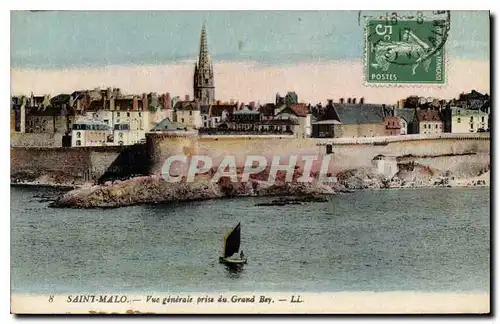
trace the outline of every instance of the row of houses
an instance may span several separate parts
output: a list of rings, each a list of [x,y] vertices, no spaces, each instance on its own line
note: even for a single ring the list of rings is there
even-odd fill
[[[447,107],[455,107],[474,110],[481,110],[488,113],[491,106],[491,97],[487,94],[483,94],[475,90],[472,90],[468,93],[463,93],[459,94],[458,98],[454,98],[450,100],[446,100],[437,98],[429,97],[410,96],[404,99],[400,99],[397,103],[397,108],[414,108],[433,109],[438,110]]]
[[[138,95],[123,95],[119,89],[102,89],[76,91],[71,94],[61,94],[51,98],[47,96],[26,96],[12,97],[11,108],[11,130],[18,133],[59,133],[69,137],[72,146],[130,145],[143,142],[146,134],[162,121],[167,119],[175,128],[196,130],[201,133],[273,133],[294,134],[301,137],[310,137],[310,116],[307,104],[297,103],[297,95],[291,92],[285,98],[277,96],[277,104],[267,104],[263,106],[253,103],[247,105],[237,102],[224,103],[219,101],[209,105],[201,105],[198,100],[192,100],[186,95],[183,101],[178,97],[171,97],[169,93],[158,95],[154,93]]]
[[[123,95],[119,89],[108,88],[104,90],[99,89],[76,91],[71,94],[61,94],[51,98],[47,96],[16,96],[11,99],[11,132],[34,134],[41,133],[59,133],[69,138],[72,146],[127,145],[143,142],[145,134],[160,121],[166,118],[172,118],[172,104],[180,98],[171,98],[169,93],[161,94],[153,93],[138,95]]]
[[[351,137],[349,138],[360,137],[391,136],[396,135],[419,134],[454,133],[465,133],[486,132],[490,130],[490,114],[478,109],[470,109],[455,107],[446,107],[440,110],[417,108],[397,108],[393,106],[358,103],[335,103],[330,99],[325,107],[317,107],[313,109],[314,116],[312,123],[312,137],[328,138]]]
[[[300,103],[296,92],[289,92],[283,97],[277,94],[275,102],[263,104],[216,101],[214,104],[203,105],[197,100],[192,100],[186,95],[183,101],[178,97],[171,97],[169,93],[161,94],[123,95],[119,89],[102,89],[78,91],[53,97],[46,96],[12,97],[11,127],[15,132],[26,133],[63,133],[73,146],[131,145],[145,141],[146,132],[157,131],[164,125],[173,130],[193,130],[201,134],[287,134],[302,138],[312,137],[321,138],[346,138],[403,135],[407,134],[462,133],[489,131],[490,115],[483,110],[448,106],[443,109],[403,108],[388,105],[366,103],[364,99],[349,98],[345,101],[342,97],[336,102],[329,100],[325,106]]]
[[[277,97],[276,103],[268,103],[264,105],[251,103],[247,105],[236,103],[223,103],[217,100],[215,104],[205,105],[201,105],[196,101],[180,101],[174,107],[174,117],[173,121],[183,124],[190,128],[196,129],[201,133],[245,133],[249,134],[254,133],[272,133],[293,134],[297,137],[310,137],[311,133],[311,115],[309,111],[310,106],[304,103],[298,103],[296,95],[294,100],[287,100],[286,102]]]

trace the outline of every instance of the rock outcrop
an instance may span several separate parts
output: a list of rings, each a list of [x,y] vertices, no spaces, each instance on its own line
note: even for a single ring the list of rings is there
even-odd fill
[[[76,189],[66,193],[58,199],[51,205],[57,207],[72,207],[83,208],[106,207],[115,207],[146,203],[159,203],[173,201],[200,200],[218,198],[225,196],[218,184],[210,182],[204,181],[188,183],[184,182],[174,183],[168,183],[158,176],[145,176],[123,181],[116,181],[109,185],[97,186]]]
[[[80,188],[71,191],[64,194],[50,205],[54,207],[100,208],[125,206],[144,203],[162,203],[174,201],[186,201],[255,195],[260,196],[297,196],[321,194],[335,194],[334,190],[326,185],[315,183],[286,183],[272,184],[251,179],[247,182],[232,182],[227,178],[223,177],[217,182],[213,182],[208,179],[197,179],[193,182],[187,182],[169,183],[159,176],[144,176],[122,181],[117,181],[103,185]]]

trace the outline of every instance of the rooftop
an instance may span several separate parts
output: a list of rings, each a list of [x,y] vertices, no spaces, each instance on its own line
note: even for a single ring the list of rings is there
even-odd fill
[[[260,112],[256,110],[250,110],[248,106],[244,106],[243,109],[235,111],[233,114],[235,115],[248,114],[255,115],[259,115],[260,113]]]
[[[386,109],[383,105],[371,104],[334,104],[335,111],[336,111],[341,123],[344,124],[360,124],[377,123],[381,123],[384,119],[387,114]]]
[[[152,132],[163,131],[183,131],[187,130],[186,126],[181,123],[176,122],[172,122],[169,118],[165,118],[160,122],[153,127],[150,131]]]

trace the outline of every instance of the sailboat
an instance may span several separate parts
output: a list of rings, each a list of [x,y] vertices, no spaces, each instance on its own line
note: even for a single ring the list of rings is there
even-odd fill
[[[239,223],[232,231],[225,234],[223,241],[223,256],[219,257],[219,262],[229,265],[241,265],[247,263],[247,258],[238,254],[240,248],[241,238],[241,224]],[[232,256],[236,254],[235,258]]]

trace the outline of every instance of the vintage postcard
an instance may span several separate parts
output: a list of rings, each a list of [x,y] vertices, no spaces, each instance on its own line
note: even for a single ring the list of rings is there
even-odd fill
[[[490,12],[482,11],[45,11],[11,11],[10,203],[11,207],[11,313],[20,314],[414,314],[490,313],[490,188],[491,166]]]

